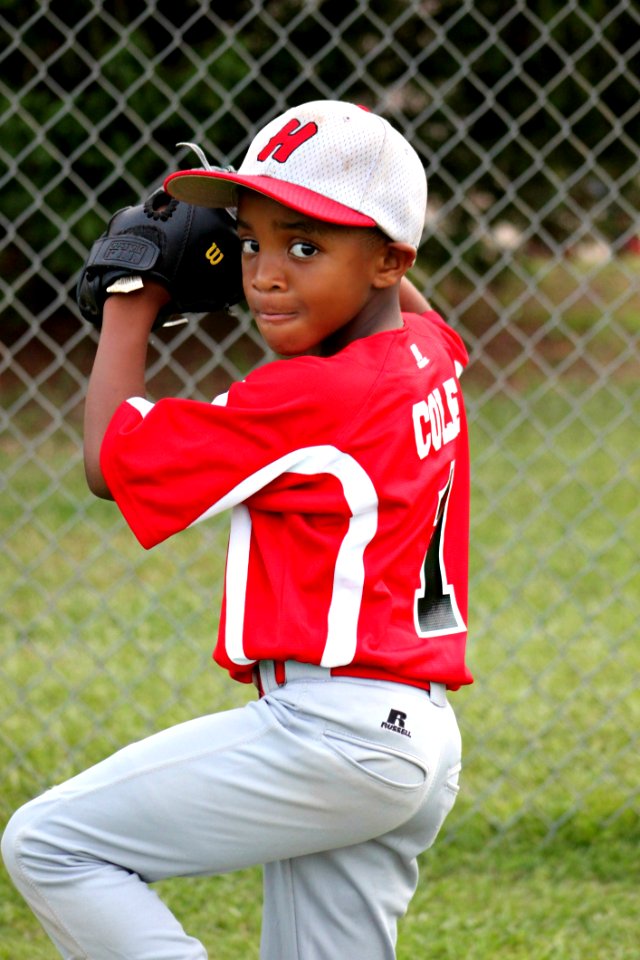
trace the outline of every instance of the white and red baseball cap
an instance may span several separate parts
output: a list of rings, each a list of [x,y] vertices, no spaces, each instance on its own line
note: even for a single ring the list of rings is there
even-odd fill
[[[427,188],[426,176],[419,157],[407,140],[384,119],[356,105],[340,101],[320,100],[294,107],[267,124],[254,138],[238,171],[218,168],[184,170],[169,174],[163,186],[171,196],[194,205],[225,208],[237,206],[237,187],[252,189],[310,217],[337,224],[365,227],[378,226],[390,239],[417,247],[423,231],[426,210]]]

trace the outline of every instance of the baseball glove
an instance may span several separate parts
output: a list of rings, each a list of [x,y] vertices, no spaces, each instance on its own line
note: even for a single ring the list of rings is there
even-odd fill
[[[220,311],[243,299],[240,246],[233,219],[226,211],[196,206],[178,201],[159,188],[142,204],[121,209],[111,218],[107,230],[93,245],[78,280],[76,297],[82,316],[99,329],[101,325],[104,302],[111,293],[130,292],[143,286],[145,278],[157,281],[168,290],[172,299],[160,311],[154,329],[167,323],[175,314]]]

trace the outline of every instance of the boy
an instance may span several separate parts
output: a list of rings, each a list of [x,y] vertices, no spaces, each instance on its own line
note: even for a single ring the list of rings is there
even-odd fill
[[[395,956],[396,926],[416,887],[418,854],[431,845],[455,799],[460,762],[460,735],[445,692],[472,681],[464,662],[469,492],[467,431],[457,376],[467,360],[463,344],[404,277],[414,261],[424,222],[427,183],[416,152],[386,121],[348,103],[320,101],[296,107],[267,125],[255,138],[240,169],[183,171],[168,177],[164,188],[181,201],[237,209],[245,295],[266,343],[284,358],[255,371],[211,404],[177,399],[146,401],[144,373],[148,334],[169,293],[157,284],[109,298],[86,403],[85,456],[88,485],[97,496],[114,499],[145,548],[228,508],[233,510],[216,662],[238,680],[257,683],[261,697],[243,708],[195,719],[130,746],[21,808],[2,838],[5,860],[17,884],[64,957],[97,960],[204,960],[204,947],[184,930],[147,884],[169,876],[214,874],[264,864],[263,960],[389,960]]]

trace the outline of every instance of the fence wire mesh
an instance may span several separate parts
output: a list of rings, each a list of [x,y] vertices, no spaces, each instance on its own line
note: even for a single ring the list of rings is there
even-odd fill
[[[97,335],[81,321],[74,299],[75,278],[89,246],[116,208],[138,201],[171,170],[191,163],[179,141],[199,141],[215,162],[238,164],[257,125],[299,101],[324,97],[356,100],[383,114],[410,138],[426,164],[430,193],[429,221],[413,277],[444,316],[462,333],[472,356],[466,380],[474,459],[472,538],[470,662],[478,683],[454,697],[466,746],[466,787],[448,828],[503,839],[519,828],[547,840],[566,825],[626,823],[638,817],[638,621],[640,617],[638,407],[640,124],[640,13],[635,0],[578,2],[321,2],[88,2],[51,0],[37,4],[0,3],[0,254],[2,417],[0,753],[16,800],[30,794],[135,737],[197,712],[242,702],[248,692],[227,682],[209,665],[224,560],[225,520],[143,554],[111,505],[95,501],[86,490],[81,463],[81,409]],[[209,399],[268,357],[248,315],[239,307],[233,319],[205,316],[155,335],[149,357],[152,391]]]

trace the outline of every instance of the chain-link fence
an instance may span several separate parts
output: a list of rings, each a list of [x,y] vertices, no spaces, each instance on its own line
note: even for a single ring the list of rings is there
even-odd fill
[[[450,827],[501,838],[518,829],[546,839],[565,826],[624,824],[637,815],[639,617],[638,398],[640,127],[640,14],[636,0],[577,2],[332,2],[88,2],[51,0],[38,4],[0,3],[0,209],[2,430],[0,743],[11,805],[130,739],[197,712],[236,703],[248,695],[209,666],[224,557],[224,520],[143,554],[112,506],[95,500],[86,490],[81,463],[81,407],[97,336],[80,319],[72,294],[80,263],[111,212],[143,196],[175,167],[191,163],[178,141],[199,141],[215,162],[238,163],[257,124],[299,101],[327,97],[354,100],[381,112],[410,138],[424,159],[430,187],[430,220],[413,278],[465,339],[472,358],[466,381],[474,458],[470,640],[469,659],[478,683],[454,697],[466,744],[466,789]],[[236,318],[204,317],[156,334],[150,354],[152,392],[209,398],[268,356],[247,315],[239,308]]]

